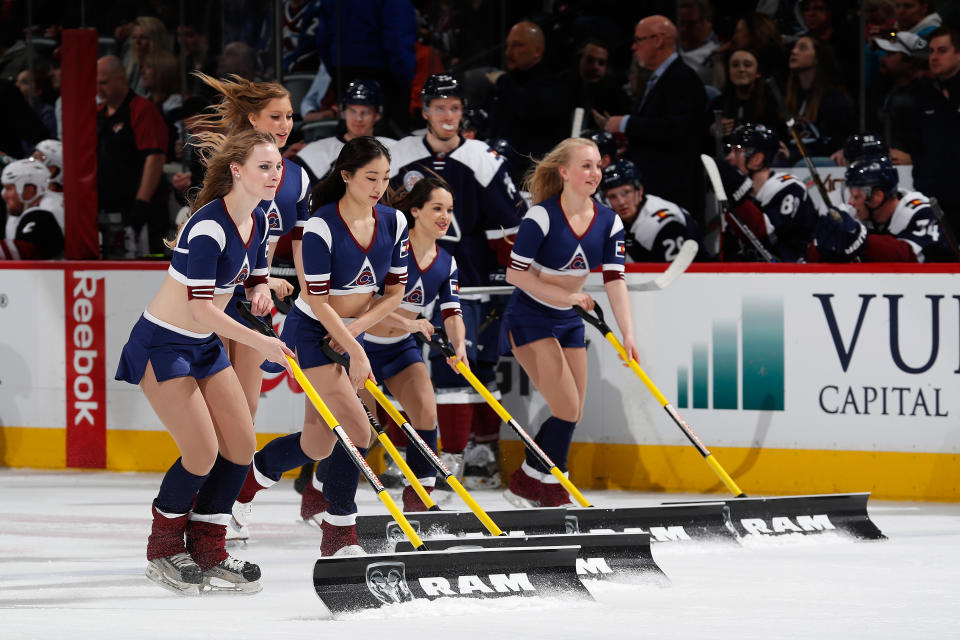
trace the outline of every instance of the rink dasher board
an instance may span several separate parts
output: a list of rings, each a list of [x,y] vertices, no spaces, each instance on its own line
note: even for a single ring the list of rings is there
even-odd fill
[[[576,572],[577,545],[560,546],[492,549],[459,549],[319,558],[314,565],[313,581],[317,595],[334,616],[362,609],[372,609],[414,601],[453,598],[556,597],[583,599],[593,599]]]

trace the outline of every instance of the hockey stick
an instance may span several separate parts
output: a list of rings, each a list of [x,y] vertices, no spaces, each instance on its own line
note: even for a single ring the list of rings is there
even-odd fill
[[[654,279],[646,282],[627,285],[628,291],[656,291],[664,289],[675,281],[679,276],[685,272],[695,258],[699,249],[699,245],[695,240],[687,239],[681,247],[677,255],[664,272]]]
[[[581,506],[588,507],[593,506],[569,479],[556,465],[533,439],[479,380],[462,361],[458,361],[455,366],[457,370],[484,399],[500,418],[510,426],[527,448],[538,460],[578,502]],[[437,349],[448,358],[452,358],[456,356],[455,350],[449,342],[442,327],[435,327],[435,333],[429,341],[420,333],[418,339]]]
[[[293,357],[286,357],[297,381],[318,412],[339,441],[386,508],[401,528],[416,550],[421,551],[427,550],[419,536],[410,524],[358,450],[343,428],[333,415]],[[249,301],[238,300],[236,304],[237,310],[253,329],[270,337],[278,338],[273,328],[252,313]]]
[[[756,236],[739,218],[731,209],[714,159],[709,155],[701,154],[701,160],[712,186],[721,210],[725,212],[762,258],[767,262],[778,262]]]
[[[428,445],[373,381],[368,378],[365,382],[365,389],[373,395],[377,402],[390,416],[401,429],[408,439],[444,478],[447,483],[458,495],[493,536],[506,535],[493,521]],[[441,510],[434,502],[394,445],[361,399],[372,428],[376,431],[378,439],[404,474],[418,495],[431,512]],[[328,340],[324,340],[320,348],[330,359],[347,369],[349,368],[349,359],[333,350]]]
[[[627,284],[628,291],[639,292],[657,291],[665,289],[684,273],[696,257],[699,250],[699,245],[694,239],[686,239],[674,260],[670,262],[664,272],[653,279],[645,282]],[[512,286],[488,286],[486,287],[463,287],[459,290],[462,294],[510,295],[516,288]],[[584,290],[599,291],[604,290],[604,285],[596,285],[586,284]],[[487,328],[484,324],[480,328]]]
[[[592,315],[581,307],[574,305],[574,310],[586,321],[596,327],[613,346],[621,357],[641,380],[681,430],[728,489],[736,498],[747,496],[738,486],[661,392],[634,359],[628,359],[625,348],[613,333],[609,326],[605,323],[601,307],[595,305],[596,316]]]
[[[960,259],[960,250],[952,231],[947,225],[943,211],[938,201],[934,196],[928,198],[930,206],[946,238],[948,243],[956,258]]]

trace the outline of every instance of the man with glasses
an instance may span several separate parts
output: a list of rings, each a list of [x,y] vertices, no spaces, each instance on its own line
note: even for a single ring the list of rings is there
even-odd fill
[[[612,116],[594,111],[594,117],[607,131],[624,133],[628,141],[627,157],[635,164],[643,176],[648,192],[676,203],[691,212],[699,223],[703,222],[704,200],[702,169],[699,158],[699,133],[706,106],[706,96],[703,85],[696,73],[679,58],[677,51],[677,29],[668,18],[658,15],[645,18],[636,24],[633,42],[633,51],[639,65],[653,72],[638,106],[630,115]]]

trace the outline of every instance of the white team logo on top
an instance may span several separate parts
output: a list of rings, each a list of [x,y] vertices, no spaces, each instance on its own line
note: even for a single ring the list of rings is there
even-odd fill
[[[424,176],[420,171],[414,170],[409,170],[403,177],[403,181],[404,189],[409,193],[413,188]]]
[[[250,274],[250,269],[248,257],[245,255],[242,266],[234,278],[227,286],[235,286],[243,284]]]
[[[281,216],[275,200],[272,201],[266,213],[268,224],[268,228],[272,230],[278,230],[282,231],[282,227]]]
[[[580,245],[578,244],[571,258],[563,269],[566,270],[589,270],[589,266],[584,253]]]
[[[439,239],[445,241],[459,242],[462,238],[460,227],[455,213],[451,217],[450,223],[446,235]]]
[[[364,260],[359,271],[352,281],[343,288],[347,289],[372,286],[376,285],[376,278],[375,273],[368,259],[364,257]]]
[[[414,305],[421,306],[424,304],[424,296],[425,298],[424,289],[422,283],[422,278],[419,278],[414,286],[404,297],[404,302]]]

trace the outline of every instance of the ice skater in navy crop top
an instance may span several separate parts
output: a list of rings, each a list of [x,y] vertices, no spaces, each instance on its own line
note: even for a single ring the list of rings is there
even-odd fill
[[[542,424],[535,440],[561,471],[566,471],[566,463],[574,428],[582,416],[586,387],[587,369],[583,321],[573,309],[574,304],[590,311],[596,303],[581,289],[590,270],[601,267],[607,296],[623,337],[622,341],[630,357],[638,358],[626,285],[623,276],[625,252],[623,224],[617,215],[591,198],[601,182],[600,155],[595,143],[585,138],[563,140],[536,167],[527,184],[536,204],[527,213],[519,227],[506,280],[517,287],[506,308],[501,327],[501,352],[512,352],[548,404],[551,415]],[[517,507],[569,505],[569,494],[529,451],[525,461],[513,474],[504,496]]]
[[[455,370],[456,361],[468,362],[465,341],[466,331],[460,308],[457,261],[437,243],[446,233],[453,217],[454,199],[450,186],[440,178],[429,176],[418,181],[395,205],[406,213],[409,224],[411,249],[406,289],[401,307],[366,332],[364,337],[365,347],[375,375],[401,404],[411,424],[435,453],[437,449],[437,406],[431,376],[422,357],[423,346],[411,334],[418,331],[428,337],[435,331],[427,309],[438,303],[445,330],[458,356],[447,362]],[[420,482],[431,493],[436,482],[436,471],[417,447],[407,444],[406,460]],[[426,506],[410,485],[403,489],[403,508],[405,512],[426,510]],[[391,425],[388,429],[391,440],[400,446],[406,439],[402,432]]]
[[[281,157],[272,135],[250,130],[226,137],[209,134],[202,146],[210,151],[204,183],[194,203],[194,212],[178,232],[168,273],[160,289],[134,327],[122,353],[115,379],[139,385],[182,454],[166,473],[152,507],[153,523],[147,546],[147,577],[170,590],[183,595],[199,595],[202,589],[252,593],[260,590],[260,567],[228,556],[223,539],[232,507],[250,467],[256,444],[252,420],[243,397],[243,391],[218,335],[254,348],[261,358],[287,366],[286,355],[294,354],[277,339],[264,336],[230,318],[223,310],[237,285],[243,286],[256,314],[268,313],[272,305],[266,280],[268,223],[259,201],[273,197],[280,179]]]
[[[197,72],[197,77],[222,96],[220,102],[208,108],[195,127],[222,131],[241,131],[253,129],[273,135],[279,148],[283,149],[293,128],[293,113],[288,90],[275,82],[253,82],[242,78],[218,79]],[[273,259],[277,243],[281,236],[296,233],[298,222],[304,222],[309,217],[308,200],[309,181],[303,168],[284,157],[280,183],[273,198],[259,204],[267,216],[270,232],[267,259],[268,271]],[[263,359],[257,351],[243,344],[221,336],[231,362],[241,383],[251,416],[255,419],[260,396],[263,373],[261,366]],[[293,293],[293,286],[282,278],[268,278],[268,284],[278,298],[282,299]],[[244,296],[242,288],[237,287],[234,298],[226,307],[226,313],[241,323],[245,323],[236,310],[235,302]],[[233,521],[227,532],[227,540],[236,539],[239,528]]]
[[[312,202],[319,207],[303,225],[301,249],[294,257],[301,263],[305,286],[285,322],[282,339],[297,351],[300,366],[355,444],[364,452],[371,439],[370,425],[357,393],[372,371],[362,345],[363,332],[383,319],[400,305],[406,284],[409,241],[403,213],[377,203],[389,184],[389,151],[373,137],[360,137],[346,143],[328,177],[317,185],[312,194]],[[302,495],[301,516],[307,521],[319,523],[323,532],[321,556],[363,553],[357,541],[355,496],[360,472],[335,438],[310,401],[306,400],[304,431],[273,440],[254,456],[254,463],[234,511],[234,518],[245,519],[254,494],[278,481],[283,472],[330,456],[322,493],[307,486]],[[327,339],[350,359],[349,375],[322,352],[321,343]],[[382,287],[383,296],[374,297]]]

